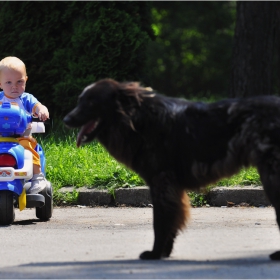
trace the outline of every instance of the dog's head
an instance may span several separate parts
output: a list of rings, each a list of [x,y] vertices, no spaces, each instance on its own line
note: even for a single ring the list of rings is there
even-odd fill
[[[116,93],[118,90],[118,82],[110,79],[105,79],[87,86],[78,97],[78,103],[76,107],[64,117],[63,121],[68,127],[75,128],[81,128],[77,138],[77,146],[92,141],[96,136],[101,129],[103,125],[104,120],[108,118],[111,113],[114,112],[114,108],[115,104],[114,101]]]
[[[131,108],[131,102],[139,105],[142,101],[140,96],[143,91],[149,92],[138,85],[140,84],[136,82],[126,83],[120,83],[111,79],[104,79],[90,85],[85,88],[78,98],[78,104],[73,110],[64,117],[63,121],[68,127],[77,128],[81,128],[77,138],[77,146],[92,141],[104,127],[114,120],[116,114],[122,114],[123,117],[128,117],[129,113],[127,108]]]

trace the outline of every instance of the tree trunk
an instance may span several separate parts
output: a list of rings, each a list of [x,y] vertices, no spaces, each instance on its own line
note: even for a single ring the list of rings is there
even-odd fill
[[[273,59],[275,36],[277,17],[277,9],[279,9],[279,2],[265,1],[258,2],[254,1],[237,1],[237,16],[234,40],[232,64],[230,88],[229,93],[230,97],[241,97],[259,95],[268,95],[272,94],[273,66]]]
[[[276,33],[276,39],[274,51],[274,62],[275,68],[273,80],[273,86],[274,92],[278,95],[280,95],[280,53],[280,5],[279,5],[276,10],[276,30],[275,35]]]

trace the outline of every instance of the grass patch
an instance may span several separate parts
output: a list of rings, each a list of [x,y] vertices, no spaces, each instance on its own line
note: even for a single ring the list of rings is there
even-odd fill
[[[98,142],[93,142],[87,145],[77,148],[76,143],[77,130],[67,129],[61,122],[49,128],[46,124],[47,133],[42,135],[33,135],[41,145],[44,151],[46,159],[46,175],[48,180],[52,183],[54,190],[54,200],[56,205],[66,204],[75,204],[77,200],[77,192],[63,194],[57,191],[64,186],[73,186],[77,188],[84,186],[92,188],[102,189],[106,189],[113,194],[116,188],[125,187],[143,186],[145,183],[137,174],[126,168],[112,157],[108,153]]]
[[[203,193],[189,192],[188,195],[190,199],[191,205],[194,207],[199,207],[203,206],[207,204],[207,201],[206,194]]]
[[[226,178],[219,181],[215,186],[228,186],[226,187],[241,185],[239,186],[257,185],[261,185],[261,183],[259,175],[256,169],[257,168],[251,167],[247,169],[244,169],[243,167],[239,173],[235,175],[230,178]]]
[[[68,186],[74,186],[79,187],[83,186],[99,188],[110,188],[123,186],[124,184],[132,186],[142,184],[142,180],[132,172],[123,167],[110,156],[99,143],[92,143],[94,144],[84,146],[78,149],[76,148],[75,144],[71,143],[60,142],[59,144],[48,143],[45,154],[48,162],[47,167],[47,172],[49,180],[53,182],[57,187]]]

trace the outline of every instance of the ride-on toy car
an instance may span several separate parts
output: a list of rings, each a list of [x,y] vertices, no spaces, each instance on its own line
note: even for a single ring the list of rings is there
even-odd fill
[[[35,133],[45,133],[45,127],[43,122],[34,122],[31,115],[28,114],[15,103],[4,102],[0,104],[0,225],[8,225],[14,222],[15,216],[15,206],[21,210],[35,207],[36,211],[36,217],[42,220],[50,220],[53,210],[53,192],[51,183],[48,180],[47,187],[38,194],[26,194],[31,185],[31,179],[33,176],[33,157],[32,153],[21,146],[16,138],[25,133],[30,132],[30,134]],[[38,143],[35,149],[40,156],[40,160],[42,172],[45,174],[45,165],[46,161],[43,149]],[[27,129],[29,123],[31,123],[31,128]]]

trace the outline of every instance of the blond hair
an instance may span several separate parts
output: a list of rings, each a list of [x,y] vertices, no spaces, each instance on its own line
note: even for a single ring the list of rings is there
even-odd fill
[[[25,73],[25,75],[27,75],[26,71],[26,67],[23,61],[16,57],[10,56],[3,58],[0,62],[0,75],[3,69],[5,69],[19,70],[22,71],[22,69]]]

